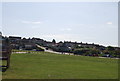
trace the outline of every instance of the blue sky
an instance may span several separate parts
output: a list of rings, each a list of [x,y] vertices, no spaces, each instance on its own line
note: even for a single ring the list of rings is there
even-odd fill
[[[2,25],[0,22],[0,28],[2,27],[3,36],[4,35],[9,36],[11,35],[25,37],[38,37],[45,40],[52,41],[53,37],[56,41],[65,41],[63,40],[70,41],[75,41],[82,42],[95,43],[103,45],[108,45],[117,46],[118,44],[118,3],[116,2],[5,2],[7,3],[2,3]]]

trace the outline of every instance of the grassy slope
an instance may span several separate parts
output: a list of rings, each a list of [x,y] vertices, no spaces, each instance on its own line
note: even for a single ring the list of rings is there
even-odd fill
[[[12,54],[11,59],[11,66],[7,71],[3,73],[3,79],[102,79],[113,79],[118,78],[117,76],[118,74],[117,59],[99,58],[92,57],[78,56],[61,55],[49,53],[41,52],[38,54]]]

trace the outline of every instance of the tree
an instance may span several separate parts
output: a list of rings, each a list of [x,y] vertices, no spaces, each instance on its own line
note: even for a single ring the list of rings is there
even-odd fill
[[[110,46],[109,47],[108,45],[107,50],[111,51],[115,50],[114,47]]]
[[[53,38],[52,43],[56,43],[55,38],[54,40]]]
[[[77,55],[82,55],[88,52],[90,50],[86,49],[75,49],[73,53]]]
[[[59,43],[63,43],[61,40]]]

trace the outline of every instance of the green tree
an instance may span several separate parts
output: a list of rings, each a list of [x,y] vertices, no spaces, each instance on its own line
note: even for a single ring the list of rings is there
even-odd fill
[[[110,46],[108,46],[107,49],[109,51],[111,51],[115,50],[114,47]]]
[[[56,43],[55,38],[54,40],[53,38],[52,43]]]

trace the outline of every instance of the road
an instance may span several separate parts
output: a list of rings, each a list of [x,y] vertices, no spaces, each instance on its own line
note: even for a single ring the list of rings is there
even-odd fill
[[[36,44],[38,48],[39,46],[40,48],[44,49],[45,52],[47,52],[59,54],[71,55],[75,55],[72,53],[66,53],[58,52],[48,49],[47,51],[46,48],[42,46]]]

